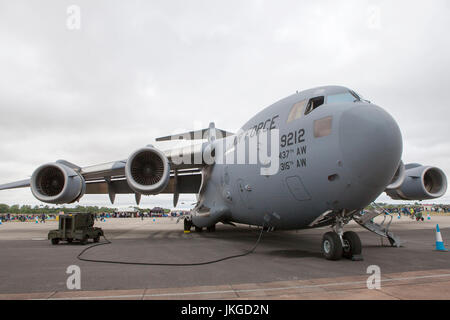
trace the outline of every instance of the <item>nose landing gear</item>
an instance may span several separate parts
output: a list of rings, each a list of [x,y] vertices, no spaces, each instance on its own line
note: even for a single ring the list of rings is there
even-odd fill
[[[337,234],[338,233],[332,232],[328,232],[323,236],[322,243],[322,250],[324,255],[327,260],[338,260],[342,257],[343,253],[343,248],[341,240]]]
[[[343,234],[343,240],[345,244],[343,248],[343,257],[355,261],[362,261],[363,259],[362,255],[361,254],[362,250],[362,246],[361,241],[359,237],[356,233],[351,231],[348,231]]]
[[[348,223],[348,219],[347,220],[344,214],[336,216],[335,222],[333,226],[333,231],[325,233],[322,239],[322,251],[326,259],[331,260],[338,260],[342,257],[356,261],[360,261],[364,259],[361,254],[362,250],[361,242],[359,237],[356,233],[351,231],[343,232],[343,228],[346,223]]]

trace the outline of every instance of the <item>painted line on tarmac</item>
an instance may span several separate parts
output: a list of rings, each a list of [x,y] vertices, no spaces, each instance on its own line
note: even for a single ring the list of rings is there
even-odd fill
[[[135,298],[157,297],[180,296],[199,295],[214,294],[237,293],[260,292],[265,292],[286,290],[293,289],[301,289],[314,288],[338,286],[343,285],[364,284],[368,281],[353,281],[351,282],[341,282],[325,284],[309,285],[295,286],[271,288],[244,289],[213,291],[191,292],[169,293],[153,294],[127,295],[105,296],[83,297],[54,298],[44,299],[36,299],[39,300],[78,300],[101,299],[112,299]],[[441,274],[439,275],[431,275],[411,277],[404,277],[388,279],[381,279],[380,282],[390,282],[410,280],[450,277],[450,274]]]

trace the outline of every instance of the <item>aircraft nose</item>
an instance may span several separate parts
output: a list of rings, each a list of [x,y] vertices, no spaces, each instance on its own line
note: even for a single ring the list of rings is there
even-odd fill
[[[396,122],[391,115],[381,108],[375,105],[369,105],[363,106],[359,105],[348,110],[343,113],[339,125],[339,138],[340,148],[343,154],[343,166],[348,169],[352,177],[359,183],[368,187],[380,188],[388,185],[396,171],[401,159],[402,151],[402,138],[400,130]]]

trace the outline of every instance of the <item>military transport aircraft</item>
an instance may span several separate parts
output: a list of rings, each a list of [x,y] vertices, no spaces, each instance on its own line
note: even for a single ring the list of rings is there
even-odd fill
[[[173,193],[175,207],[180,193],[197,193],[197,203],[184,223],[185,230],[192,229],[214,231],[217,223],[241,223],[273,229],[302,229],[329,226],[333,227],[322,238],[322,252],[327,259],[336,260],[342,257],[358,260],[361,255],[361,241],[355,232],[343,230],[344,226],[353,219],[362,226],[389,239],[392,245],[399,245],[399,240],[383,226],[372,221],[375,216],[383,214],[382,210],[362,211],[384,191],[393,199],[420,200],[437,198],[445,194],[447,187],[446,175],[439,168],[417,164],[402,164],[402,136],[396,121],[383,109],[364,99],[354,91],[341,86],[326,86],[298,92],[264,109],[252,118],[235,134],[215,128],[214,123],[205,129],[155,139],[156,142],[182,139],[190,140],[191,145],[164,150],[150,145],[139,149],[124,160],[86,167],[81,167],[64,160],[42,165],[35,170],[30,179],[2,185],[0,190],[25,187],[30,187],[33,194],[39,201],[55,204],[72,203],[79,200],[85,194],[108,194],[112,203],[116,194],[134,193],[138,204],[142,195],[155,195],[161,193]]]

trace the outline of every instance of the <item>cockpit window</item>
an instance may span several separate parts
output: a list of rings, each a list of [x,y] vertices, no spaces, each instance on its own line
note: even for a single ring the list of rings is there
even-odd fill
[[[309,100],[306,110],[305,115],[309,114],[311,112],[315,109],[324,104],[324,96],[318,96],[320,97],[316,97]]]
[[[358,99],[358,101],[363,100],[364,100],[363,97],[354,91],[351,90],[350,93]]]
[[[354,96],[358,98],[358,101],[362,101],[370,104],[372,102],[366,99],[360,94],[353,91],[350,91]]]
[[[327,104],[343,103],[347,102],[351,102],[360,101],[360,100],[359,96],[355,94],[350,91],[347,92],[346,92],[335,94],[329,95],[327,98]]]
[[[302,100],[294,105],[291,110],[288,117],[287,123],[289,123],[295,120],[300,118],[303,114],[306,105],[306,101],[308,100]]]
[[[307,103],[304,114],[307,115],[320,106],[324,104],[326,99],[326,104],[350,103],[357,102],[365,102],[370,103],[370,101],[365,100],[359,95],[355,92],[348,89],[338,90],[342,92],[330,94],[325,96],[320,96],[312,98]],[[295,117],[293,114],[295,107],[292,109],[288,119],[288,122],[292,121],[291,118],[296,119],[300,116]]]

